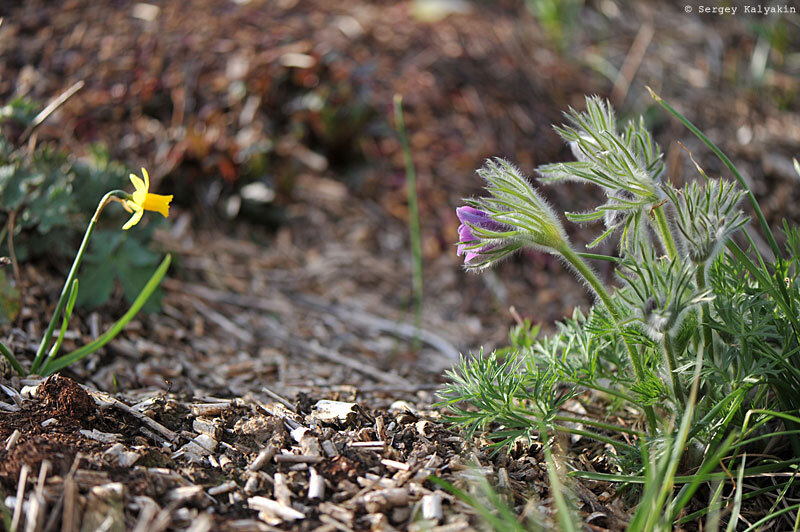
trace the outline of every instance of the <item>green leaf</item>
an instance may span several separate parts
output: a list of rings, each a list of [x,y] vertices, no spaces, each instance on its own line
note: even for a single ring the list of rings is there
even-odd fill
[[[6,324],[11,323],[15,320],[21,309],[21,304],[20,293],[17,287],[11,284],[7,278],[4,270],[0,269],[0,324]]]
[[[26,227],[35,227],[38,233],[47,234],[56,229],[69,225],[68,217],[74,205],[74,201],[67,187],[50,186],[46,193],[34,195],[23,213],[22,219]]]
[[[26,197],[29,187],[34,180],[32,175],[29,171],[20,168],[12,164],[0,167],[0,204],[6,210],[13,210],[18,208]]]
[[[474,509],[483,520],[497,532],[527,532],[526,528],[522,525],[509,507],[502,500],[481,474],[476,476],[478,490],[489,500],[485,502],[456,487],[443,479],[433,476],[426,479],[444,489]]]
[[[137,266],[135,267],[124,263],[119,265],[117,272],[118,277],[123,287],[124,294],[126,301],[132,302],[144,287],[149,279],[152,269],[152,265]],[[161,307],[161,301],[163,293],[160,287],[158,286],[141,310],[146,313],[158,312]]]
[[[78,305],[83,308],[92,309],[102,305],[108,301],[112,294],[117,280],[121,283],[126,301],[131,302],[135,299],[149,278],[153,268],[159,261],[158,255],[148,249],[137,237],[136,233],[113,230],[96,230],[89,253],[84,257],[82,276],[86,281],[81,287],[81,291],[78,297]],[[144,307],[144,312],[155,312],[159,310],[162,293],[158,288]]]
[[[107,264],[98,263],[92,264],[85,264],[89,261],[85,260],[80,276],[87,280],[78,294],[76,303],[79,307],[87,309],[93,309],[98,307],[105,303],[110,297],[113,292],[116,271]]]
[[[54,358],[58,353],[63,341],[75,304],[79,290],[79,281],[76,277],[72,283],[64,309],[61,328],[55,342],[51,348],[48,356],[48,360]]]
[[[577,223],[581,223],[593,221],[598,220],[603,218],[604,213],[599,211],[590,211],[581,213],[577,212],[568,212],[570,211],[564,213],[566,218],[571,221]]]
[[[19,97],[10,101],[7,105],[0,107],[0,120],[5,119],[11,119],[16,121],[25,126],[29,125],[40,111],[40,105],[28,98],[23,97]]]

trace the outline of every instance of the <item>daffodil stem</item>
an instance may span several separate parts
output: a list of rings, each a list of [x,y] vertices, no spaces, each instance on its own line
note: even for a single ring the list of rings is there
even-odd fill
[[[41,341],[32,365],[30,372],[36,374],[40,367],[43,361],[49,345],[52,339],[55,327],[61,315],[68,298],[72,285],[77,273],[98,219],[102,211],[110,202],[126,198],[129,196],[126,192],[119,190],[114,190],[104,195],[99,204],[87,228],[80,246],[71,267],[50,321]]]
[[[608,311],[622,340],[625,345],[632,363],[637,381],[641,384],[645,379],[645,374],[641,358],[634,348],[622,333],[619,314],[607,290],[589,266],[565,243],[559,251],[563,256],[587,282],[598,296]],[[644,409],[649,433],[654,435],[657,427],[654,409],[651,405],[645,405]]]
[[[52,345],[46,358],[43,366],[39,369],[43,371],[52,359],[55,358],[62,344],[64,337],[74,306],[78,291],[78,279],[76,278],[73,282],[72,286],[70,290],[63,314],[62,325],[58,335]]]
[[[654,215],[659,231],[660,236],[665,249],[670,259],[676,258],[678,254],[676,244],[664,212],[663,205],[654,208]]]

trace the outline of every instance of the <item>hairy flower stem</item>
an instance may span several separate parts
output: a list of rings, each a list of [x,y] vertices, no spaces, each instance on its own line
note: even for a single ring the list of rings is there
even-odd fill
[[[43,336],[35,357],[30,371],[34,374],[38,371],[50,344],[56,324],[61,316],[62,311],[65,305],[71,289],[72,285],[97,222],[102,211],[107,205],[113,201],[117,201],[128,198],[129,194],[120,190],[113,190],[105,195],[101,200],[87,228],[80,246],[62,289],[59,299],[47,328]]]
[[[670,379],[674,395],[679,402],[682,408],[685,408],[686,400],[678,374],[676,373],[677,363],[675,349],[673,342],[668,332],[665,332],[662,341],[662,347],[670,376]]]
[[[664,212],[663,205],[661,205],[653,209],[653,211],[662,243],[670,259],[674,259],[678,254],[675,242]]]
[[[613,320],[618,333],[623,340],[632,363],[637,381],[641,384],[645,378],[644,370],[640,356],[622,333],[619,314],[607,290],[588,265],[573,251],[566,241],[558,250],[562,255],[586,281],[593,289],[607,309]],[[657,427],[655,413],[652,406],[648,405],[644,407],[649,434],[654,435]]]
[[[712,360],[718,362],[716,350],[713,340],[712,330],[709,323],[710,317],[710,305],[707,301],[701,304],[701,320],[700,320],[705,348],[707,350],[709,350],[712,355]],[[696,272],[696,282],[698,290],[704,290],[706,286],[706,279],[705,272],[706,266],[704,262],[697,265]]]

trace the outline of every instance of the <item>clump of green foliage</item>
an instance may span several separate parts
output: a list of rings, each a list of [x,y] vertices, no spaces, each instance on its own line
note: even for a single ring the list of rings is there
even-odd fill
[[[87,213],[92,213],[56,304],[29,367],[7,346],[0,341],[0,354],[21,377],[31,374],[50,375],[78,361],[101,348],[114,338],[153,297],[169,267],[171,256],[167,255],[151,273],[159,258],[145,247],[150,233],[124,231],[138,224],[145,211],[155,211],[167,218],[172,197],[149,192],[149,176],[143,167],[141,177],[129,174],[135,191],[131,193],[109,187],[124,182],[122,168],[97,151],[89,163],[73,162],[66,155],[45,147],[37,149],[24,142],[42,116],[34,116],[33,105],[18,99],[0,110],[0,116],[20,122],[25,129],[18,138],[19,147],[15,147],[5,136],[0,135],[0,201],[4,226],[1,240],[7,242],[9,257],[3,257],[3,263],[12,263],[18,282],[20,278],[19,260],[45,253],[56,259],[75,248],[78,227],[85,224]],[[64,354],[59,353],[73,312],[78,301],[95,306],[103,303],[111,296],[116,276],[120,279],[131,304],[127,312],[106,331],[79,348]],[[10,321],[20,309],[19,291],[0,275],[0,316]],[[120,230],[98,230],[97,226],[101,213],[112,203],[119,203],[131,216]],[[91,236],[99,236],[97,244],[89,251]],[[79,286],[79,271],[85,282]],[[85,258],[86,268],[80,269]]]
[[[525,4],[529,10],[536,18],[551,43],[560,51],[565,51],[570,42],[574,42],[574,35],[578,25],[578,17],[584,5],[584,0],[526,0]]]
[[[129,173],[122,165],[111,160],[108,151],[99,146],[93,146],[88,157],[78,160],[47,145],[38,146],[31,151],[26,143],[16,147],[5,134],[0,134],[0,256],[13,256],[20,263],[45,257],[60,268],[71,259],[85,227],[86,213],[94,211],[98,200],[107,190],[127,186]],[[159,262],[160,256],[151,249],[152,232],[158,224],[152,223],[134,232],[121,232],[117,229],[125,213],[114,212],[108,222],[108,229],[100,228],[95,232],[96,240],[84,258],[84,276],[94,281],[82,287],[76,302],[77,306],[88,309],[98,307],[109,300],[119,282],[128,303],[134,300]],[[27,100],[17,99],[0,109],[0,118],[6,126],[20,129],[30,127],[39,107]],[[0,292],[10,295],[0,307],[0,320],[11,321],[19,307],[18,295],[6,274],[0,281]],[[147,303],[145,311],[156,311],[160,308],[161,294],[160,288]]]
[[[794,486],[800,455],[800,293],[797,280],[800,257],[800,230],[784,222],[784,246],[779,245],[741,174],[726,156],[678,111],[654,94],[656,101],[697,135],[728,167],[737,183],[710,178],[699,168],[699,180],[678,188],[666,180],[662,153],[641,119],[620,126],[611,105],[595,96],[586,99],[586,110],[566,113],[568,123],[555,129],[570,146],[576,161],[541,166],[536,170],[542,182],[578,181],[601,187],[606,202],[585,213],[564,213],[571,222],[603,224],[600,234],[587,248],[614,238],[617,252],[612,255],[576,251],[554,213],[516,168],[501,160],[490,161],[478,172],[487,182],[488,197],[470,200],[457,211],[461,220],[459,253],[465,255],[466,269],[483,270],[521,247],[533,247],[561,258],[593,294],[596,302],[587,312],[578,311],[557,324],[557,332],[543,338],[528,323],[514,329],[508,349],[464,358],[440,394],[453,419],[471,432],[488,429],[498,449],[521,439],[543,438],[560,431],[594,439],[613,446],[617,474],[574,472],[575,476],[644,486],[628,530],[671,530],[675,525],[705,517],[708,529],[715,529],[727,518],[729,530],[735,530],[744,501],[771,489],[784,502]],[[563,412],[568,399],[596,401],[598,395],[606,398],[610,415],[625,416],[632,411],[641,413],[631,425]],[[749,220],[739,206],[747,198],[771,249],[769,253],[760,253],[750,236]],[[774,472],[785,474],[788,481],[743,491],[742,478]],[[590,261],[613,262],[618,281],[609,287],[594,274]],[[709,486],[709,504],[687,515],[687,504],[702,486]],[[778,511],[778,503],[763,515],[765,520],[797,516],[798,504],[787,504]]]

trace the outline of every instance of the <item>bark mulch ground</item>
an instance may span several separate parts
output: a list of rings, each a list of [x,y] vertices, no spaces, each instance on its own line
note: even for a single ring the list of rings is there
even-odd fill
[[[419,411],[411,401],[394,400],[388,408],[372,409],[367,405],[384,401],[363,399],[354,391],[338,400],[317,400],[303,393],[292,403],[265,388],[266,400],[253,393],[241,398],[189,397],[158,391],[111,395],[78,385],[74,380],[56,375],[41,381],[25,381],[21,396],[4,387],[14,401],[1,405],[6,411],[0,431],[0,441],[8,442],[0,453],[0,484],[9,493],[25,497],[26,479],[31,479],[24,517],[46,531],[68,522],[81,529],[130,530],[270,530],[277,526],[300,530],[472,530],[475,522],[471,510],[429,481],[431,475],[461,483],[477,475],[496,476],[500,492],[510,503],[528,505],[546,519],[549,514],[547,476],[541,445],[517,446],[510,452],[489,456],[481,440],[472,443],[443,423],[435,411]],[[620,503],[608,504],[614,490],[600,482],[578,490],[588,523],[604,528],[621,528],[626,518]],[[385,398],[409,392],[387,385],[380,394]]]
[[[614,10],[614,2],[586,3],[570,53],[559,57],[521,2],[466,3],[467,10],[431,24],[415,17],[412,2],[241,1],[105,2],[34,0],[0,5],[0,99],[28,96],[45,103],[79,81],[85,85],[37,130],[36,140],[84,155],[87,143],[100,141],[132,168],[147,166],[159,192],[176,194],[171,226],[155,235],[159,246],[177,257],[165,283],[162,313],[137,317],[115,341],[57,377],[26,380],[0,374],[0,488],[5,504],[39,530],[440,530],[472,530],[479,522],[472,511],[426,479],[432,474],[462,487],[484,475],[516,510],[553,518],[541,448],[521,443],[494,456],[483,438],[466,438],[443,421],[434,394],[459,353],[502,345],[516,317],[529,318],[548,326],[590,300],[557,262],[533,253],[517,257],[481,277],[463,274],[454,255],[459,198],[480,192],[473,170],[489,155],[508,156],[529,173],[537,165],[570,157],[549,128],[568,105],[580,106],[584,93],[609,94],[625,113],[653,111],[642,86],[648,84],[687,113],[738,162],[751,180],[771,220],[800,218],[790,156],[800,141],[797,69],[776,47],[758,84],[747,80],[759,39],[745,19],[688,18],[680,7],[645,1]],[[426,303],[420,349],[414,348],[403,161],[391,122],[392,95],[404,94],[408,129],[419,179]],[[22,359],[34,352],[68,267],[43,258],[20,265],[25,297],[19,323],[2,326],[3,337]],[[610,484],[570,482],[580,514],[590,530],[623,530],[630,508]],[[694,174],[685,153],[671,139],[680,138],[713,176],[723,172],[698,143],[673,123],[653,121],[677,181]],[[63,347],[69,350],[95,337],[125,311],[120,296],[96,312],[76,312]],[[575,437],[559,443],[568,467],[614,472],[602,446]],[[545,192],[562,209],[586,209],[598,201],[591,189],[574,186]],[[275,197],[265,204],[251,204],[246,187],[256,183]],[[603,405],[584,397],[572,406],[603,417]],[[570,235],[578,242],[591,240],[591,229],[577,228]]]

